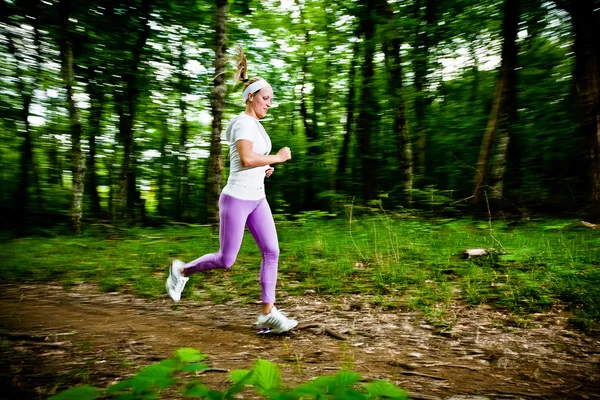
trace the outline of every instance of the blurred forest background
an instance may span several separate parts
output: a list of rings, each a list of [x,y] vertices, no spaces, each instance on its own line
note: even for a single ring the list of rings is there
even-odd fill
[[[276,102],[263,122],[275,149],[290,145],[294,159],[277,167],[266,188],[274,212],[288,216],[316,209],[336,214],[343,205],[379,205],[391,210],[481,211],[579,213],[598,216],[600,208],[600,0],[332,0],[327,2],[311,0],[102,0],[0,0],[0,206],[8,226],[68,222],[75,233],[81,230],[82,221],[100,219],[130,223],[171,221],[214,222],[217,218],[217,199],[227,173],[227,150],[221,135],[228,120],[244,109],[240,88],[232,83],[238,44],[248,57],[249,75],[265,77],[274,88]]]

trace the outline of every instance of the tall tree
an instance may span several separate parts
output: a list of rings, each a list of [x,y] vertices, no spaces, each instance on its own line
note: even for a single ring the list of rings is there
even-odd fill
[[[76,28],[71,30],[73,50],[75,76],[80,77],[89,97],[89,113],[82,112],[82,122],[86,128],[87,140],[87,150],[85,180],[85,198],[88,202],[87,208],[93,217],[100,217],[102,213],[101,200],[99,190],[99,186],[104,183],[102,167],[112,170],[106,156],[99,147],[100,141],[104,133],[103,124],[106,118],[110,118],[110,88],[115,86],[111,82],[118,74],[112,69],[115,60],[110,58],[119,51],[110,52],[112,43],[121,42],[114,39],[119,30],[106,29],[111,13],[106,11],[106,7],[111,8],[111,3],[99,4],[93,0],[79,0],[71,4],[75,7],[72,17],[76,22]],[[109,207],[108,213],[113,212]],[[111,189],[110,196],[114,194]]]
[[[380,14],[387,22],[394,24],[387,29],[383,36],[383,41],[382,46],[385,57],[388,76],[388,83],[391,95],[390,101],[393,109],[393,125],[392,129],[396,136],[398,161],[401,171],[400,175],[403,187],[402,196],[408,206],[412,201],[413,177],[413,154],[408,121],[402,64],[401,49],[401,40],[397,22],[394,17],[394,13],[390,5],[386,2],[381,2],[379,8]]]
[[[166,168],[168,166],[167,161],[167,152],[169,127],[167,121],[167,116],[163,115],[163,122],[160,130],[161,132],[161,139],[159,147],[160,156],[159,161],[159,167],[157,179],[157,208],[160,216],[167,216],[169,212],[169,208],[167,204],[167,191],[166,184],[168,180]]]
[[[60,38],[61,70],[64,84],[67,96],[67,107],[69,116],[71,139],[71,161],[72,183],[72,194],[70,210],[71,218],[71,227],[74,233],[80,233],[83,208],[85,160],[83,156],[81,144],[83,129],[80,119],[79,112],[74,99],[74,88],[75,84],[72,39],[71,29],[70,25],[72,10],[72,0],[60,0],[59,4]]]
[[[516,74],[518,49],[516,41],[517,37],[520,12],[520,0],[504,0],[502,32],[502,40],[501,63],[495,89],[495,93],[486,131],[483,138],[476,171],[474,197],[478,199],[485,184],[492,189],[488,198],[501,199],[503,195],[504,174],[506,167],[506,160],[510,138],[510,132],[514,127],[516,115]]]
[[[85,191],[89,197],[91,214],[99,216],[101,212],[100,196],[98,190],[98,184],[97,165],[96,161],[97,155],[97,144],[96,139],[101,135],[102,129],[102,122],[105,98],[104,88],[100,81],[101,71],[95,67],[90,67],[85,69],[86,76],[85,78],[90,100],[90,110],[88,140],[88,153],[85,177]]]
[[[336,173],[335,190],[342,191],[346,190],[347,172],[347,167],[349,159],[349,151],[355,118],[356,90],[356,72],[358,68],[358,60],[360,49],[358,40],[353,41],[353,52],[352,61],[349,68],[348,89],[346,109],[346,116],[345,129],[343,135],[342,145],[337,157],[338,161],[337,166]]]
[[[304,130],[307,142],[307,147],[306,182],[307,186],[303,193],[304,197],[303,201],[305,207],[309,206],[314,199],[319,190],[316,187],[316,173],[320,164],[319,157],[322,152],[317,121],[317,115],[313,106],[313,112],[309,112],[309,105],[311,96],[309,87],[313,85],[309,78],[309,73],[308,69],[309,65],[310,52],[309,48],[310,44],[310,33],[306,32],[305,37],[304,52],[301,63],[301,79],[300,100],[300,115],[303,122]]]
[[[362,74],[362,81],[360,97],[360,105],[357,120],[357,129],[358,147],[361,165],[361,182],[363,189],[363,198],[366,202],[377,198],[377,182],[375,178],[376,166],[376,159],[373,153],[372,140],[372,134],[375,129],[375,124],[377,117],[378,106],[376,101],[374,101],[374,59],[376,44],[375,35],[375,22],[376,12],[375,3],[368,0],[360,0],[358,13],[360,34],[363,36],[363,61],[361,70]]]
[[[330,157],[323,157],[330,149],[330,145],[334,136],[334,126],[331,115],[336,95],[334,88],[335,78],[340,74],[336,71],[337,67],[332,61],[337,39],[334,27],[335,19],[334,15],[339,12],[339,6],[335,2],[321,3],[323,2],[304,2],[304,6],[301,10],[302,26],[306,30],[304,50],[305,54],[301,62],[302,68],[302,96],[300,100],[303,108],[303,114],[307,116],[305,124],[305,132],[308,146],[306,154],[306,178],[307,188],[304,193],[306,208],[331,209],[332,205],[321,194],[334,188],[333,183],[335,164],[330,162]]]
[[[150,34],[151,0],[141,0],[141,4],[127,6],[125,12],[116,5],[112,12],[114,16],[118,12],[121,17],[127,20],[119,32],[130,46],[126,46],[122,53],[124,57],[121,73],[123,86],[122,92],[118,93],[116,106],[119,119],[119,134],[123,148],[121,167],[119,179],[119,216],[131,221],[134,217],[135,204],[138,199],[136,183],[135,142],[134,124],[135,124],[139,97],[141,89],[140,85],[142,72],[141,65],[142,53]],[[129,25],[129,21],[133,21],[134,35],[130,37],[131,32],[124,31]]]
[[[210,155],[208,161],[206,171],[207,215],[209,223],[215,223],[219,221],[218,206],[218,200],[222,185],[222,179],[223,163],[221,147],[221,136],[224,107],[226,88],[225,82],[226,62],[227,58],[226,53],[227,34],[226,29],[228,5],[227,0],[216,0],[216,7],[215,32],[214,42],[215,64],[215,77],[213,81],[213,86],[211,94],[212,126],[210,144]]]
[[[427,134],[425,124],[425,113],[428,102],[427,77],[429,72],[430,62],[430,49],[433,43],[433,29],[436,19],[436,0],[415,0],[414,9],[416,23],[415,42],[413,57],[414,82],[415,98],[414,102],[415,114],[415,129],[417,149],[416,154],[416,171],[418,176],[422,179],[426,174],[426,148]]]
[[[21,101],[17,126],[22,138],[20,149],[20,169],[18,185],[16,196],[16,222],[24,223],[28,209],[30,197],[31,181],[33,179],[39,209],[45,209],[43,193],[40,181],[40,175],[34,157],[33,131],[30,122],[31,108],[34,92],[38,88],[41,77],[40,31],[39,27],[40,21],[40,15],[38,5],[31,1],[18,1],[10,11],[5,3],[0,11],[0,22],[4,23],[7,40],[8,50],[15,62],[15,77],[18,95]],[[18,21],[26,13],[33,17],[33,36],[27,35],[27,30],[19,26],[25,21]],[[16,24],[12,25],[9,16],[14,13],[17,19]],[[19,41],[22,48],[19,48]]]
[[[567,12],[571,18],[575,38],[573,49],[575,54],[574,79],[574,87],[577,109],[578,129],[583,145],[582,152],[584,163],[584,175],[587,189],[593,209],[596,213],[600,213],[600,43],[598,39],[600,35],[600,0],[555,0],[556,4]]]
[[[180,135],[177,161],[178,165],[178,178],[176,196],[176,210],[175,217],[179,220],[189,221],[190,216],[187,210],[189,209],[188,204],[190,197],[189,166],[189,157],[187,149],[189,132],[189,124],[187,118],[187,103],[185,98],[188,88],[188,78],[184,72],[186,61],[184,43],[182,39],[178,48],[177,63],[177,81],[175,85],[178,89],[179,101],[179,127]]]

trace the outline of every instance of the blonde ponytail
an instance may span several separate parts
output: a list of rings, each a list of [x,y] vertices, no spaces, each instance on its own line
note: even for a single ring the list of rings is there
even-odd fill
[[[246,82],[248,81],[247,68],[247,61],[242,49],[238,44],[238,51],[237,70],[234,76],[234,86],[238,81]]]
[[[247,61],[242,49],[238,44],[238,51],[237,70],[234,76],[234,86],[238,82],[243,82],[242,91],[244,92],[249,86],[258,81],[264,81],[264,78],[258,77],[248,78],[247,69]],[[260,90],[258,87],[255,91]]]

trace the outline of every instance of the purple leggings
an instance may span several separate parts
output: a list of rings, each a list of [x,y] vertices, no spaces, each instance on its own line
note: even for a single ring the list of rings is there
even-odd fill
[[[235,262],[242,243],[245,225],[253,236],[262,254],[262,259],[259,278],[262,291],[262,303],[275,303],[275,290],[277,278],[279,250],[278,239],[274,221],[269,204],[266,199],[256,200],[241,200],[221,193],[219,201],[220,225],[219,231],[220,239],[220,248],[218,252],[207,254],[184,265],[186,276],[199,272],[215,269],[229,269]]]

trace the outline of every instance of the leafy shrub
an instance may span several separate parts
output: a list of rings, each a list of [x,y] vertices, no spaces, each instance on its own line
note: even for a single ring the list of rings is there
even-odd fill
[[[407,393],[388,381],[378,380],[363,384],[359,373],[348,371],[342,371],[333,376],[324,376],[290,389],[283,387],[280,369],[273,363],[259,358],[252,370],[233,370],[230,375],[232,385],[223,392],[212,390],[197,381],[187,384],[174,378],[177,373],[203,371],[209,367],[201,362],[206,356],[193,348],[183,348],[176,351],[172,358],[144,368],[133,377],[115,384],[103,390],[89,385],[70,388],[50,398],[50,400],[90,400],[109,398],[133,400],[157,399],[162,391],[176,384],[184,385],[183,394],[188,397],[198,397],[212,400],[233,399],[249,386],[266,399],[278,400],[313,399],[408,399]]]

